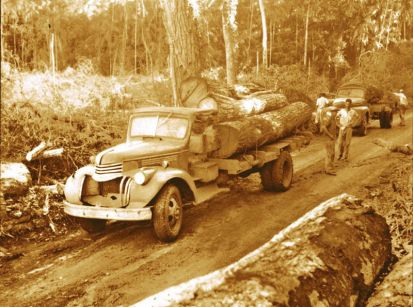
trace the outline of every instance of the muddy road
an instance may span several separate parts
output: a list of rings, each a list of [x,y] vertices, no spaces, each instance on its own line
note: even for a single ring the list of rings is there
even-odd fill
[[[184,224],[181,235],[175,243],[169,244],[161,243],[154,237],[149,223],[111,223],[104,234],[92,237],[79,230],[68,237],[48,242],[20,244],[9,249],[22,253],[21,257],[3,263],[0,269],[0,306],[35,306],[39,305],[60,306],[94,305],[99,306],[128,305],[171,286],[230,264],[267,241],[275,234],[324,200],[343,192],[359,195],[362,188],[382,173],[398,156],[373,144],[372,140],[378,137],[402,144],[412,141],[412,112],[408,112],[408,126],[399,127],[397,118],[394,129],[379,129],[377,120],[373,122],[367,136],[363,137],[354,136],[350,153],[350,162],[337,163],[337,177],[323,174],[324,147],[317,138],[307,147],[294,155],[295,175],[292,188],[284,193],[271,193],[262,191],[258,174],[231,183],[232,191],[221,195],[206,203],[187,209],[184,213]]]

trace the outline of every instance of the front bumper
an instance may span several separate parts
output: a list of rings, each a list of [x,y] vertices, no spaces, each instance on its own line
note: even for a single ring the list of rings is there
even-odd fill
[[[152,216],[152,209],[147,207],[143,208],[136,208],[132,209],[122,208],[113,208],[90,206],[78,205],[70,203],[64,200],[64,212],[69,215],[77,217],[101,219],[112,220],[135,221],[147,220],[151,220]]]

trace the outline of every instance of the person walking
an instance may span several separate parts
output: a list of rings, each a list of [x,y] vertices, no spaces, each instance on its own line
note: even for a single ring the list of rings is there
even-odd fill
[[[397,93],[393,93],[398,96],[399,100],[398,109],[399,109],[400,121],[400,126],[405,126],[405,115],[408,105],[407,97],[406,96],[403,91],[403,89],[399,89],[401,90]]]
[[[335,156],[336,130],[336,122],[332,112],[325,109],[321,111],[320,122],[320,130],[324,143],[326,153],[325,160],[325,173],[329,175],[336,175],[336,171],[334,169],[334,164],[333,166]]]
[[[338,160],[348,160],[349,150],[350,145],[352,136],[352,127],[357,116],[358,116],[355,110],[351,109],[352,100],[348,98],[345,102],[345,108],[340,110],[337,114],[337,120],[339,128],[338,141]]]
[[[315,122],[317,126],[320,122],[321,113],[323,109],[327,106],[329,101],[328,100],[325,96],[327,96],[323,93],[320,93],[318,98],[316,101],[316,109],[317,107],[316,113],[316,115]]]

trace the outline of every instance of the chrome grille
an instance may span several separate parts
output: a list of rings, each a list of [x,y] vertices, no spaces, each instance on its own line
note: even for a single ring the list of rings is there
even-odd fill
[[[122,163],[115,163],[117,164],[98,165],[96,165],[95,169],[95,173],[100,175],[109,174],[121,174],[122,172]]]

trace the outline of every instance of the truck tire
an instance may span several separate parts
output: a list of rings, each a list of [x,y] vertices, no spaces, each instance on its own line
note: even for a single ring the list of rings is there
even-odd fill
[[[278,159],[274,161],[265,164],[260,171],[261,179],[264,189],[268,191],[286,191],[290,188],[292,180],[293,174],[293,164],[291,156],[288,151],[282,151]]]
[[[175,185],[171,184],[166,184],[162,189],[156,199],[155,204],[153,208],[153,214],[152,221],[154,230],[156,235],[161,241],[168,242],[174,241],[177,237],[179,235],[182,224],[183,215],[181,194],[179,190]]]
[[[90,234],[102,232],[105,229],[107,220],[99,219],[94,219],[75,217],[76,220],[82,228],[83,229]]]
[[[393,117],[393,112],[386,112],[384,111],[380,113],[379,118],[380,124],[380,128],[388,129],[392,127]]]
[[[361,124],[359,128],[358,127],[358,132],[360,136],[366,136],[368,131],[368,127],[367,127],[368,125],[366,119],[365,119],[361,121]]]

